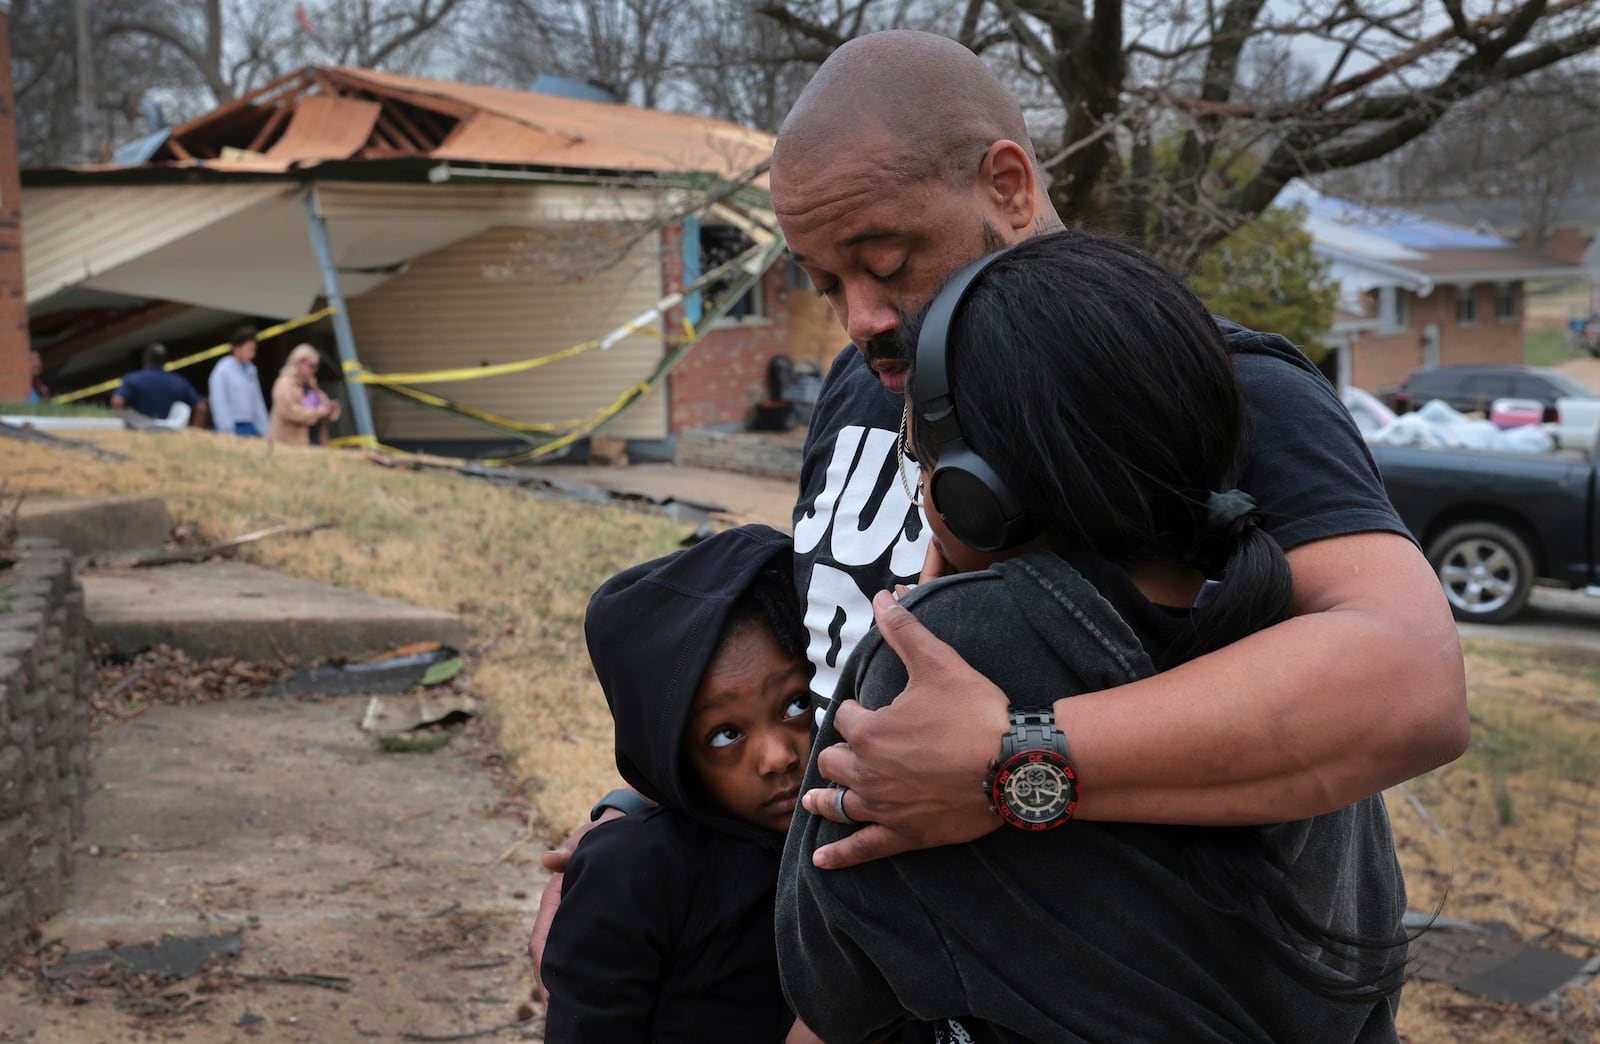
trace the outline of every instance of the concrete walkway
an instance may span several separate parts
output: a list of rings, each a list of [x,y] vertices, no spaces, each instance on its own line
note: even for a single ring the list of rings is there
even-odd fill
[[[92,635],[124,653],[163,643],[181,649],[196,659],[230,655],[249,660],[277,663],[281,659],[300,664],[337,657],[361,658],[414,642],[435,640],[460,648],[467,634],[459,617],[386,598],[288,576],[236,562],[214,560],[206,563],[86,571],[79,574]]]
[[[437,641],[460,648],[467,637],[459,616],[281,574],[231,561],[216,560],[138,569],[113,564],[79,570],[92,636],[118,652],[131,653],[163,643],[197,658],[233,656],[249,660],[303,664],[334,658],[363,658],[414,642]],[[173,524],[163,502],[155,497],[107,496],[24,500],[18,518],[20,535],[49,537],[79,556],[103,557],[103,553],[158,550],[170,540]]]
[[[160,708],[101,731],[95,742],[86,834],[78,843],[64,911],[42,926],[45,939],[62,939],[73,951],[159,940],[165,935],[238,934],[243,946],[229,967],[238,974],[331,976],[349,980],[345,990],[263,980],[224,988],[183,1014],[133,1015],[115,991],[89,989],[90,1004],[43,1003],[27,979],[10,975],[0,981],[0,1038],[41,1043],[140,1040],[315,1042],[398,1039],[404,1032],[444,1036],[515,1022],[534,985],[525,940],[546,875],[537,863],[541,843],[519,844],[525,825],[496,812],[499,788],[468,750],[387,755],[355,724],[366,701],[357,697],[321,702],[264,699]],[[524,1025],[485,1038],[520,1039]]]
[[[115,552],[159,549],[171,538],[173,523],[163,501],[155,497],[123,496],[31,498],[23,500],[18,513],[19,536],[49,538],[79,556],[100,552]]]

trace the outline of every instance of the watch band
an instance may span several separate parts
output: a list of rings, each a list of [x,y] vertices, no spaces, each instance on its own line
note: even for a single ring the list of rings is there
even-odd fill
[[[606,793],[591,809],[589,817],[591,822],[597,821],[607,808],[614,809],[626,815],[647,811],[654,808],[654,804],[633,790],[625,788],[617,788]]]
[[[1023,750],[1052,750],[1064,758],[1071,760],[1065,736],[1055,726],[1053,708],[1042,707],[1012,708],[1010,712],[1012,730],[1003,738],[1000,761],[1003,762]]]

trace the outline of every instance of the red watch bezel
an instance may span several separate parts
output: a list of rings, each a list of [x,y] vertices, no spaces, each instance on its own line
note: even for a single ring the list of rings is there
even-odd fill
[[[1079,800],[1079,783],[1076,771],[1071,762],[1056,751],[1044,749],[1032,749],[1018,752],[996,766],[988,782],[988,788],[991,807],[1005,823],[1013,827],[1034,832],[1055,829],[1071,820]],[[1070,782],[1072,794],[1060,815],[1048,822],[1038,823],[1024,819],[1014,813],[1002,798],[1004,787],[1017,767],[1049,761],[1059,767]]]

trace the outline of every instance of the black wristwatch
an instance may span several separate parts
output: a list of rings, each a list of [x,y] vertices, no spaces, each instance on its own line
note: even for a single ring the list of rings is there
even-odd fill
[[[611,808],[628,815],[653,809],[655,805],[632,789],[618,788],[610,791],[590,810],[590,822],[597,821],[606,809]]]
[[[1071,818],[1078,801],[1078,777],[1070,758],[1065,737],[1056,729],[1053,708],[1045,707],[1013,708],[1010,715],[1013,730],[1002,739],[1000,757],[993,763],[984,787],[993,809],[1009,825],[1029,831],[1048,830],[1064,824]]]

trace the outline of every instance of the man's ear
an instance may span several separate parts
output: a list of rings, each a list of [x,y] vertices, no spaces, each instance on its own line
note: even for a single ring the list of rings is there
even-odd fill
[[[1002,138],[991,145],[982,160],[979,173],[980,187],[986,198],[997,210],[1008,227],[1017,232],[1031,231],[1034,222],[1036,205],[1040,188],[1032,163],[1025,149],[1014,141]]]

